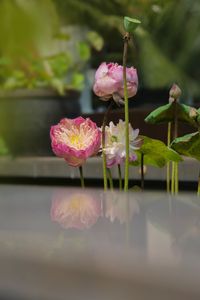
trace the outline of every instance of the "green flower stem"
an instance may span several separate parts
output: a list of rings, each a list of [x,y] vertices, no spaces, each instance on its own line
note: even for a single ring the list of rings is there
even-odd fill
[[[167,177],[167,181],[166,185],[167,189],[167,193],[170,193],[170,162],[168,162],[166,166]]]
[[[104,187],[104,191],[106,191],[108,187],[107,178],[107,173],[106,160],[106,156],[104,151],[105,145],[105,130],[107,119],[107,117],[112,107],[113,103],[113,101],[111,101],[109,106],[108,107],[106,112],[105,113],[102,126],[102,150],[103,166],[103,171]]]
[[[107,189],[107,176],[106,161],[106,156],[103,150],[102,151],[103,165],[103,172],[104,186],[104,191],[108,190]]]
[[[173,162],[172,165],[172,177],[171,190],[172,194],[178,194],[178,163]],[[176,139],[178,135],[178,123],[177,106],[177,99],[174,99],[174,130],[173,138]]]
[[[200,170],[199,172],[198,184],[197,195],[199,198],[200,196]]]
[[[141,189],[144,190],[144,155],[142,152],[141,157]]]
[[[113,184],[112,175],[110,169],[107,169],[108,177],[109,181],[110,189],[113,190]]]
[[[81,165],[79,168],[80,175],[81,187],[84,188],[85,186],[83,173],[83,169]]]
[[[167,169],[167,175],[166,173],[167,177],[167,193],[170,193],[170,162],[168,162],[166,167]],[[167,145],[169,148],[171,141],[171,122],[169,122],[168,125],[167,140]]]
[[[124,191],[128,191],[129,172],[129,107],[128,98],[127,85],[126,70],[127,54],[129,37],[129,33],[126,33],[124,37],[124,41],[123,60],[123,75],[124,89],[124,93],[125,111],[125,135],[126,149],[125,168],[124,187]]]
[[[119,163],[118,165],[118,169],[119,183],[119,188],[121,192],[122,189],[122,180],[121,167]]]
[[[178,137],[178,122],[177,107],[177,101],[175,98],[174,103],[175,107],[174,108],[174,139]]]

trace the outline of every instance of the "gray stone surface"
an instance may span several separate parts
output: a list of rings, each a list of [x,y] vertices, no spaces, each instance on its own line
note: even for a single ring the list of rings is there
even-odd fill
[[[15,158],[5,157],[0,157],[0,176],[24,176],[36,178],[39,177],[50,177],[77,178],[79,177],[79,173],[77,168],[69,167],[63,160],[56,157],[19,157]],[[197,181],[198,177],[199,170],[199,166],[196,160],[189,159],[185,159],[182,163],[179,164],[179,179],[182,181]],[[102,161],[100,157],[89,158],[84,166],[83,165],[85,178],[96,178],[94,179],[102,178]],[[146,172],[145,179],[154,180],[165,180],[166,176],[166,168],[157,168],[148,166]],[[137,167],[130,167],[130,179],[140,179],[140,169]],[[116,167],[113,167],[112,170],[113,178],[118,178],[118,172]],[[122,170],[123,172],[123,165]]]

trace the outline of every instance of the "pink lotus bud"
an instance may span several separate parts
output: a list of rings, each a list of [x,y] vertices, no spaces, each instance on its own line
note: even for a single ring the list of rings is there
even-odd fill
[[[74,119],[70,119],[66,118],[61,120],[59,124],[51,127],[50,133],[52,150],[59,157],[64,158],[69,165],[76,167],[80,166],[84,163],[87,158],[96,154],[99,150],[101,142],[101,133],[99,129],[96,124],[97,123],[92,122],[89,118],[85,119],[80,117]]]
[[[181,96],[182,91],[181,90],[177,84],[173,84],[171,88],[169,93],[170,97],[170,98],[177,99]]]
[[[95,82],[93,88],[94,93],[101,98],[106,101],[110,99],[114,93],[118,93],[120,97],[124,98],[123,72],[123,68],[122,66],[115,63],[110,63],[106,64],[104,61],[99,67],[96,72],[95,77]],[[138,83],[137,70],[132,67],[130,68],[126,68],[127,82],[128,98],[132,97],[137,93]]]

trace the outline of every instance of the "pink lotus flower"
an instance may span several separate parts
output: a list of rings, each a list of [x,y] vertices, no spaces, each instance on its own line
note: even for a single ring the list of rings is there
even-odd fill
[[[58,222],[62,227],[66,229],[71,228],[82,229],[89,228],[95,224],[101,214],[101,203],[99,199],[96,199],[92,193],[85,192],[81,191],[81,192],[61,193],[56,196],[55,200],[53,200],[51,210],[51,217],[52,221]]]
[[[110,99],[113,95],[114,100],[116,96],[124,98],[123,72],[123,66],[119,65],[116,63],[110,63],[106,64],[104,61],[99,67],[96,72],[95,77],[95,82],[93,88],[94,93],[101,98],[106,101]],[[132,97],[136,94],[137,90],[138,84],[137,70],[135,68],[131,67],[132,68],[126,68],[127,80],[128,98]]]
[[[64,158],[69,165],[76,167],[80,166],[84,163],[87,158],[96,154],[99,150],[100,145],[101,141],[101,133],[99,129],[96,124],[89,119],[90,118],[85,119],[80,117],[73,119],[67,119],[69,118],[62,119],[58,125],[52,126],[50,131],[51,143],[53,151],[58,157]]]
[[[114,165],[120,164],[125,160],[126,154],[125,130],[125,122],[121,120],[119,120],[118,124],[114,126],[113,122],[110,122],[109,126],[105,126],[105,146],[104,151],[106,155],[106,159],[107,167],[109,168],[113,166]],[[137,154],[136,156],[135,150],[137,150],[141,147],[142,143],[142,139],[138,137],[139,133],[139,129],[135,129],[135,131],[132,127],[130,123],[129,126],[129,143],[130,141],[129,150],[129,161],[133,161],[137,159]]]

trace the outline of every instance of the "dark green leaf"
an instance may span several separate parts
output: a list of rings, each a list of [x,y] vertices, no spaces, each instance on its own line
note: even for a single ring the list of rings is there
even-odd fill
[[[195,132],[195,133],[188,134],[181,137],[177,138],[172,142],[171,147],[179,153],[179,154],[197,159],[198,160],[200,160],[200,137],[199,132]]]
[[[132,162],[131,165],[137,166],[141,164],[141,154],[145,155],[144,156],[144,163],[145,165],[149,165],[157,167],[163,167],[165,166],[167,162],[171,161],[178,162],[182,161],[182,159],[180,155],[176,152],[165,145],[162,141],[150,138],[145,136],[140,136],[143,140],[143,144],[140,149],[136,152],[138,157],[137,161]]]
[[[124,18],[124,27],[127,32],[131,33],[135,31],[135,30],[141,23],[138,19],[134,19],[126,16]]]
[[[171,122],[174,120],[175,102],[174,102],[161,106],[153,111],[145,118],[145,122],[153,124],[158,124],[162,123]],[[200,117],[200,112],[199,112],[192,107],[182,104],[181,104],[177,102],[176,104],[177,106],[177,110],[178,120],[181,122],[187,123],[191,125],[196,128],[198,128],[198,124],[197,119],[199,115]],[[195,110],[197,114],[193,115],[193,110]]]

